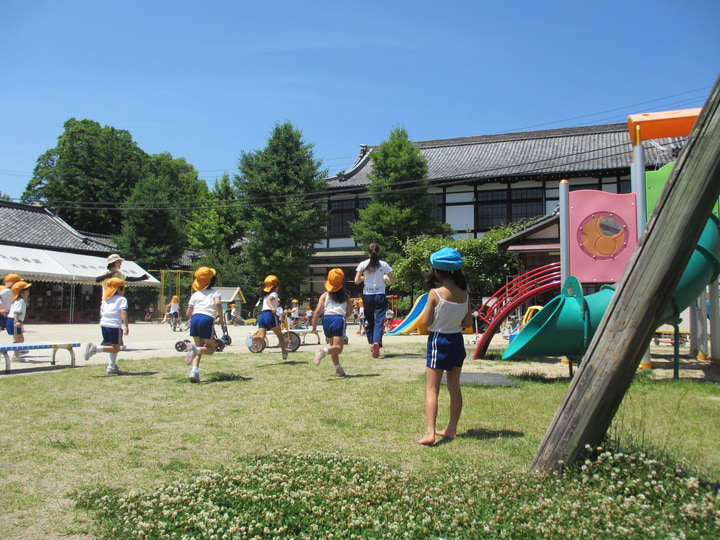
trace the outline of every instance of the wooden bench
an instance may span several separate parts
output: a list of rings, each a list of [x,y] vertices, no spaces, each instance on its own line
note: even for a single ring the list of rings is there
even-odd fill
[[[36,350],[45,349],[52,349],[53,353],[51,365],[55,365],[55,359],[58,349],[64,349],[69,351],[71,359],[71,366],[75,368],[75,356],[74,347],[80,347],[80,343],[72,342],[55,342],[53,343],[20,343],[4,344],[0,345],[0,353],[4,356],[5,364],[5,372],[8,373],[11,371],[11,356],[7,353],[18,351]]]

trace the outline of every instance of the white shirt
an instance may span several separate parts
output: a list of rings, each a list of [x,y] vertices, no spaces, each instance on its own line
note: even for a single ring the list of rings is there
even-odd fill
[[[0,300],[7,314],[10,310],[13,302],[13,296],[11,288],[5,286],[0,292]]]
[[[356,272],[363,272],[364,283],[363,294],[373,295],[376,294],[385,294],[385,284],[384,275],[392,273],[392,268],[385,261],[379,260],[379,267],[374,271],[367,271],[366,269],[370,262],[369,258],[357,265]]]
[[[16,321],[23,322],[25,318],[26,313],[27,305],[24,299],[18,296],[18,299],[13,302],[11,307],[7,314],[7,318],[12,318]]]
[[[193,314],[199,314],[206,315],[214,319],[218,315],[214,300],[216,298],[221,298],[221,292],[215,289],[207,288],[200,291],[195,291],[189,300],[188,307],[193,309]]]
[[[330,294],[325,293],[325,297],[324,310],[323,315],[337,315],[345,317],[347,312],[347,301],[339,303],[333,300]]]
[[[123,296],[116,294],[108,300],[104,300],[101,304],[100,323],[100,327],[113,328],[121,328],[122,324],[121,311],[123,310],[127,311],[128,307],[127,299]]]
[[[464,303],[456,303],[444,300],[434,288],[433,292],[437,295],[439,300],[434,309],[434,314],[433,321],[429,328],[431,332],[443,333],[445,334],[460,333],[462,330],[462,322],[468,312],[469,306],[469,294]]]
[[[279,302],[278,297],[279,296],[277,292],[270,292],[263,297],[262,311],[271,311],[276,312],[276,308]]]

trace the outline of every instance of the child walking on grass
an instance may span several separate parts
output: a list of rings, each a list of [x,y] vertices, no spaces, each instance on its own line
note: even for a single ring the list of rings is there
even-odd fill
[[[345,373],[339,361],[339,357],[343,350],[346,331],[346,319],[352,315],[352,307],[348,301],[348,295],[343,287],[344,281],[344,273],[340,268],[330,269],[324,286],[327,292],[321,295],[316,309],[313,316],[312,331],[316,332],[318,318],[322,315],[323,328],[325,336],[328,341],[329,347],[317,347],[314,358],[315,365],[319,365],[322,359],[329,354],[335,367],[336,376],[344,377]]]
[[[249,348],[255,343],[263,341],[268,330],[274,331],[279,341],[283,360],[287,360],[287,353],[285,340],[283,337],[278,315],[279,299],[278,291],[279,289],[279,281],[277,277],[273,275],[268,275],[264,280],[264,286],[261,292],[262,302],[262,310],[257,322],[258,329],[255,333],[248,336],[247,344]]]
[[[431,289],[422,321],[430,332],[427,345],[425,408],[426,422],[426,434],[417,443],[424,445],[433,445],[437,435],[450,439],[455,439],[457,435],[457,426],[462,410],[462,395],[460,387],[460,377],[466,352],[462,335],[463,328],[472,327],[472,318],[466,280],[461,270],[464,262],[459,252],[451,248],[443,248],[430,256],[432,268],[426,277],[426,282]],[[436,423],[438,407],[438,398],[443,372],[447,372],[447,386],[450,397],[450,417],[445,430],[436,431]],[[439,281],[439,287],[435,288]]]
[[[103,340],[100,346],[89,342],[86,346],[84,357],[86,361],[99,352],[105,352],[109,354],[109,359],[106,373],[119,375],[125,373],[117,366],[117,357],[121,349],[122,335],[128,335],[129,331],[127,309],[128,311],[128,303],[125,297],[125,283],[121,278],[113,277],[106,280],[100,315],[100,323]]]
[[[211,355],[215,353],[216,343],[214,332],[215,318],[219,316],[221,327],[223,331],[223,335],[227,333],[226,321],[222,315],[221,292],[214,288],[216,280],[216,270],[209,267],[200,267],[195,272],[192,287],[194,292],[189,301],[186,316],[190,321],[190,336],[194,339],[194,344],[188,346],[185,358],[186,364],[191,365],[189,376],[190,383],[200,383],[199,366],[202,355]]]

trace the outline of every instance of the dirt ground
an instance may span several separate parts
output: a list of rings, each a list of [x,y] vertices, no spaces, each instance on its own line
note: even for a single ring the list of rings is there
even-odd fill
[[[142,359],[160,357],[182,357],[175,349],[176,342],[189,338],[187,332],[173,332],[168,325],[138,322],[130,326],[130,332],[126,339],[128,350],[120,353],[120,362],[123,358]],[[540,376],[550,379],[565,379],[569,377],[569,366],[558,358],[538,358],[520,361],[482,360],[471,360],[475,347],[472,335],[468,335],[466,340],[468,356],[463,371],[469,373],[496,373],[504,375],[517,375]],[[106,362],[106,355],[98,354],[85,363],[83,356],[85,344],[89,341],[97,343],[100,338],[100,330],[98,324],[39,324],[26,326],[26,342],[72,341],[81,344],[75,351],[77,366],[102,364]],[[698,360],[687,347],[681,347],[679,378],[720,383],[720,361]],[[30,351],[24,362],[13,361],[11,375],[29,374],[67,367],[70,363],[69,355],[64,349],[57,352],[57,366],[51,366],[52,350]],[[651,345],[652,377],[658,380],[672,380],[674,375],[672,345]],[[420,335],[385,336],[384,340],[388,351],[395,347],[403,347],[410,345],[421,350],[420,346],[426,342],[426,336]],[[246,326],[232,326],[229,332],[234,342],[227,352],[249,354],[244,344],[245,335],[254,327]],[[351,325],[348,329],[348,351],[367,348],[365,338],[355,334],[356,327]],[[505,350],[507,342],[499,333],[492,341],[489,351]],[[318,338],[307,334],[306,343],[297,353],[313,351]],[[11,342],[9,336],[5,335],[0,340],[2,344]],[[4,363],[0,358],[0,375],[4,376]]]

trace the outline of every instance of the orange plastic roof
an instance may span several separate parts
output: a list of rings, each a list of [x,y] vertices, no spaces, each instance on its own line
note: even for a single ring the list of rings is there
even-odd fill
[[[633,142],[636,142],[636,129],[639,125],[639,132],[640,140],[644,140],[668,137],[675,137],[688,136],[701,110],[699,107],[692,109],[688,109],[628,115],[628,126],[630,138]]]

